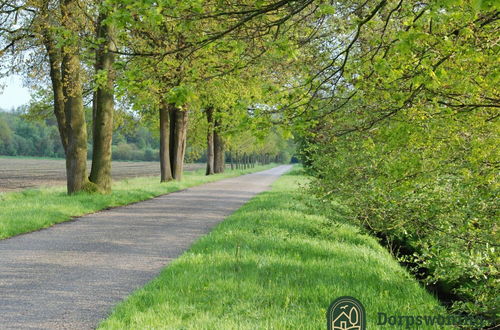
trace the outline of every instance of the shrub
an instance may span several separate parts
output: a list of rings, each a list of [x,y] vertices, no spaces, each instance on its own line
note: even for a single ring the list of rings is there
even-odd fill
[[[315,143],[313,148],[301,152],[308,155],[311,162],[310,171],[316,178],[310,188],[332,215],[340,202],[350,209],[345,218],[356,223],[382,238],[392,247],[401,261],[413,266],[413,271],[428,285],[437,285],[455,297],[451,310],[460,313],[464,312],[484,317],[493,322],[497,321],[498,292],[500,292],[498,264],[498,178],[494,164],[498,164],[498,149],[495,142],[498,137],[494,126],[482,121],[472,119],[451,121],[447,118],[428,120],[417,124],[400,117],[398,122],[389,123],[368,132],[359,132],[331,139],[325,143]],[[396,253],[401,248],[405,253]]]

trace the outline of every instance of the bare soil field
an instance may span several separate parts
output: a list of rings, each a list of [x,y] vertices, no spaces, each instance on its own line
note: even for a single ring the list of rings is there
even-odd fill
[[[12,158],[4,158],[0,157],[0,192],[16,191],[28,188],[35,188],[45,186],[66,185],[65,161],[58,159]],[[112,175],[114,180],[136,177],[153,176],[159,176],[159,162],[121,162],[112,163]],[[204,167],[204,164],[185,164],[185,170],[189,171]],[[90,170],[91,163],[89,160],[88,169]]]

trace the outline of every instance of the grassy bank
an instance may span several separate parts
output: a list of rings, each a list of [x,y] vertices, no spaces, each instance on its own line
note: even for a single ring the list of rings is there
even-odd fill
[[[229,170],[225,173],[205,177],[205,170],[186,172],[182,181],[178,182],[159,183],[159,177],[150,177],[136,178],[118,181],[113,183],[113,192],[108,195],[104,195],[81,193],[70,196],[67,196],[65,187],[57,187],[38,189],[30,189],[19,192],[0,193],[0,240],[16,235],[48,227],[57,223],[67,221],[75,217],[101,210],[106,208],[120,206],[148,199],[160,195],[197,185],[270,168],[276,165],[267,165],[245,170]]]
[[[367,329],[383,328],[376,324],[379,312],[395,315],[444,315],[445,311],[432,296],[425,291],[373,238],[362,234],[353,226],[333,222],[322,216],[316,215],[310,199],[299,192],[300,184],[307,180],[295,171],[277,180],[271,191],[260,194],[193,245],[191,249],[164,269],[160,276],[133,294],[116,308],[110,317],[99,326],[104,329],[326,329],[326,309],[335,298],[347,295],[356,297],[364,304],[367,314]]]

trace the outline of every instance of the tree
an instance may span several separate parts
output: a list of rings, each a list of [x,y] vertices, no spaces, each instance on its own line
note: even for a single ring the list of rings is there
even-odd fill
[[[208,106],[205,111],[207,119],[207,160],[206,175],[210,175],[215,174],[214,167],[214,127],[213,110],[213,106]]]
[[[83,105],[84,93],[85,67],[82,63],[81,58],[89,48],[89,44],[84,44],[84,35],[93,32],[88,20],[91,2],[80,3],[72,0],[51,1],[41,0],[32,2],[17,1],[13,3],[1,2],[0,12],[5,19],[6,28],[2,30],[2,40],[5,45],[0,55],[4,55],[7,50],[12,51],[12,59],[22,59],[25,52],[35,52],[43,47],[47,56],[48,68],[53,94],[53,110],[57,121],[62,144],[66,154],[67,185],[69,194],[84,190],[95,190],[97,186],[89,183],[86,172],[87,140],[85,113]],[[102,104],[108,103],[98,87],[94,134],[98,138],[93,154],[96,159],[91,177],[104,185],[104,190],[109,190],[110,142],[109,134],[101,134],[103,127],[109,131],[112,126],[112,111],[101,111]],[[35,57],[33,66],[25,65],[28,74],[33,75],[31,71],[37,70],[37,75],[44,72],[43,63],[45,59]],[[101,66],[106,64],[111,56],[109,52],[98,51],[98,67],[101,71]],[[107,119],[103,120],[99,114],[107,112]],[[19,20],[21,27],[17,29],[10,26],[16,26]],[[104,33],[101,27],[100,34]],[[107,57],[104,61],[100,58]]]
[[[92,164],[89,180],[98,186],[100,190],[107,192],[111,192],[111,150],[113,130],[115,68],[114,67],[116,46],[115,33],[113,24],[107,21],[109,8],[103,5],[99,9],[100,11],[97,23],[97,31],[96,40],[101,43],[96,51],[95,74],[97,78],[97,88],[94,96],[93,113],[93,141]],[[103,78],[101,82],[99,78]]]

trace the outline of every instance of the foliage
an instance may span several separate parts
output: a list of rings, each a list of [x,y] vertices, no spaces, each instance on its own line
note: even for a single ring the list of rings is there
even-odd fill
[[[492,127],[483,127],[482,134],[472,134],[469,122],[463,122],[453,130],[447,118],[436,121],[417,126],[413,123],[395,122],[381,126],[370,132],[352,134],[318,146],[313,157],[312,168],[317,179],[311,187],[314,193],[324,201],[326,206],[340,198],[351,211],[349,219],[394,244],[395,249],[402,248],[413,253],[400,255],[404,262],[416,263],[418,274],[423,268],[429,272],[423,278],[428,285],[437,282],[459,298],[453,309],[494,318],[498,288],[498,271],[498,182],[494,169],[484,165],[498,157],[497,150],[491,149],[493,141],[498,138]],[[441,143],[434,143],[438,135]]]
[[[64,158],[64,154],[55,120],[52,115],[38,117],[31,113],[25,115],[24,109],[20,109],[16,112],[0,112],[0,155],[17,156],[28,156],[55,157]],[[134,160],[157,161],[159,157],[158,152],[159,145],[156,136],[146,127],[136,119],[128,117],[117,123],[120,123],[114,131],[113,138],[113,160]],[[89,136],[89,144],[92,142]]]
[[[322,120],[310,120],[301,134],[301,154],[316,179],[310,187],[327,208],[334,209],[339,198],[348,208],[349,219],[381,237],[396,250],[401,248],[401,261],[414,267],[415,273],[430,285],[434,284],[453,298],[452,311],[482,316],[493,322],[498,321],[499,264],[498,195],[499,124],[498,119],[498,37],[498,10],[492,2],[483,2],[479,7],[467,1],[439,1],[419,4],[387,1],[363,8],[359,15],[368,19],[357,21],[354,25],[344,24],[343,28],[354,33],[334,36],[342,46],[335,53],[321,52],[324,65],[312,81],[316,92],[312,99],[313,108],[297,124],[303,129],[304,118],[318,118]],[[338,11],[336,19],[342,18],[342,11]],[[319,95],[329,96],[319,101]]]
[[[44,37],[53,36],[59,49],[81,42],[82,76],[87,90],[92,91],[105,77],[104,72],[93,74],[94,50],[100,41],[94,38],[94,24],[87,18],[106,7],[107,21],[117,29],[116,94],[124,118],[115,134],[113,150],[116,156],[126,159],[153,158],[158,147],[148,129],[158,129],[158,107],[170,103],[189,113],[188,159],[202,156],[208,127],[203,112],[213,106],[227,149],[237,155],[262,155],[288,159],[294,148],[286,141],[293,134],[298,143],[303,161],[315,177],[311,190],[323,201],[327,209],[340,198],[347,208],[349,219],[410,253],[400,257],[427,283],[438,283],[454,296],[453,311],[482,315],[494,322],[497,318],[499,282],[498,269],[498,118],[500,77],[498,70],[500,6],[497,0],[420,1],[384,0],[325,1],[321,0],[250,1],[108,0],[102,2],[82,1],[75,31],[67,31],[61,25],[57,2],[15,0],[1,4],[0,45],[1,71],[21,71],[34,80],[47,75],[48,68],[44,56]],[[0,151],[9,154],[47,151],[55,155],[55,142],[48,146],[33,146],[56,131],[47,123],[26,125],[0,117]],[[42,91],[32,108],[34,115],[47,113],[47,107],[43,106],[50,97]],[[147,130],[135,130],[141,123]],[[134,127],[126,134],[127,123]]]
[[[19,156],[61,157],[64,157],[64,151],[61,144],[57,128],[52,121],[43,121],[31,122],[22,118],[19,112],[14,113],[0,112],[0,155]]]

